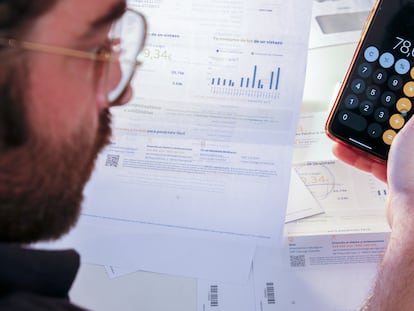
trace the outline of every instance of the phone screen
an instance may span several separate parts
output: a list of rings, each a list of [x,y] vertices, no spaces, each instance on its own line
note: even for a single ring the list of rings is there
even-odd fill
[[[332,110],[326,126],[328,135],[335,140],[345,142],[365,151],[378,158],[387,160],[390,145],[398,132],[413,114],[414,80],[414,0],[383,0],[378,2],[369,24],[362,38]]]

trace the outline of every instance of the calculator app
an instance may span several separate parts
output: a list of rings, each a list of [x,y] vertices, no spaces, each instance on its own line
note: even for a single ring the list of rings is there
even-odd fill
[[[414,87],[414,0],[384,0],[379,2],[377,9],[365,34],[339,94],[327,125],[328,134],[335,139],[344,141],[377,157],[386,160],[390,146],[398,132],[404,125],[413,113]]]

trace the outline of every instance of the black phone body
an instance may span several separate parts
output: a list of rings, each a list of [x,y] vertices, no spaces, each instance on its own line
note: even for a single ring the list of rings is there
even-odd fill
[[[414,0],[379,0],[375,4],[366,24],[351,64],[348,70],[326,124],[326,131],[329,137],[339,142],[351,145],[382,161],[387,160],[390,147],[395,136],[413,114],[414,92]]]

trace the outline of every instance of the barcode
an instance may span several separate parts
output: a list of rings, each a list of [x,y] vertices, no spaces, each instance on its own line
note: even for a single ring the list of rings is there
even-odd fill
[[[267,283],[266,284],[266,289],[265,296],[267,299],[267,303],[270,304],[275,304],[276,302],[275,294],[275,290],[274,283],[273,282],[269,282]]]
[[[106,159],[105,166],[112,167],[118,167],[120,157],[121,156],[117,155],[108,154]]]
[[[290,256],[290,263],[291,267],[304,267],[306,266],[305,255],[299,255],[297,256]]]
[[[217,307],[219,306],[218,291],[218,286],[216,285],[212,285],[210,286],[209,299],[210,303],[210,307]]]

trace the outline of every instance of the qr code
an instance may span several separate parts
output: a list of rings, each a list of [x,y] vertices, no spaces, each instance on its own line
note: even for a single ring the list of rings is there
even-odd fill
[[[290,263],[291,267],[304,267],[306,266],[305,255],[298,255],[296,256],[290,256]]]
[[[110,167],[118,167],[119,163],[120,156],[118,155],[116,155],[108,154],[106,158],[105,166]]]

